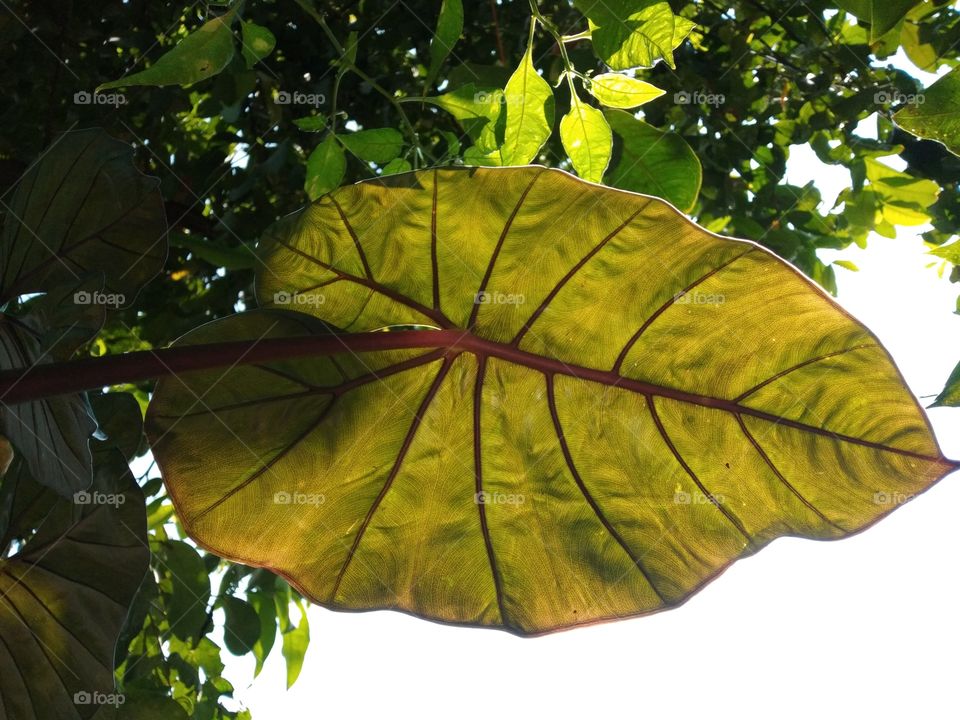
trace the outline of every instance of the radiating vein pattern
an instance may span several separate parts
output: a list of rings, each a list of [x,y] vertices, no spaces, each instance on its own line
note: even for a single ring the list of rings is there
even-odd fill
[[[353,351],[345,334],[343,353],[192,373],[161,381],[148,414],[148,434],[181,519],[193,538],[229,558],[276,570],[325,607],[357,610],[390,608],[445,622],[495,627],[526,635],[677,606],[734,562],[783,535],[832,540],[860,531],[955,468],[940,452],[926,419],[888,355],[871,334],[795,270],[754,244],[709,234],[662,201],[584,183],[562,172],[532,168],[433,169],[341,188],[282,222],[261,241],[257,291],[263,310],[212,323],[185,337],[184,343],[374,331],[392,325],[432,325],[436,346],[390,350],[390,332],[380,332],[384,349]]]

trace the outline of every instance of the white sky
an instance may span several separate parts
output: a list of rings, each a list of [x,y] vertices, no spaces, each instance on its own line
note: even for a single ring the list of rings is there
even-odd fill
[[[227,663],[237,698],[259,720],[281,717],[321,717],[516,718],[542,717],[751,718],[952,718],[960,717],[956,672],[960,665],[960,568],[956,508],[960,508],[960,476],[952,476],[861,535],[834,543],[781,538],[750,559],[739,562],[680,609],[649,617],[586,628],[535,639],[520,639],[498,631],[447,627],[390,612],[343,614],[310,608],[311,643],[299,682],[285,692],[285,669],[278,642],[259,679],[252,681],[252,657]],[[903,229],[896,241],[872,236],[868,249],[823,253],[822,258],[853,260],[860,272],[837,268],[840,302],[879,336],[903,371],[912,390],[929,405],[960,358],[960,316],[951,313],[960,287],[938,278],[917,232]],[[807,148],[794,148],[787,179],[798,185],[814,178],[829,203],[848,182],[847,172],[824,168]],[[960,409],[933,409],[929,414],[946,455],[960,458]]]

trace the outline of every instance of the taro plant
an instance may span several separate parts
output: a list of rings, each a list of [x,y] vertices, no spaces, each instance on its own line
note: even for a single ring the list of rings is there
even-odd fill
[[[97,21],[117,30],[109,53],[85,36],[64,69],[94,79],[47,115],[62,134],[18,131],[6,145],[35,150],[5,183],[0,264],[0,718],[229,718],[249,715],[231,708],[221,649],[255,658],[257,673],[276,646],[286,660],[288,686],[297,679],[309,639],[306,602],[344,610],[394,609],[446,623],[497,628],[525,636],[676,607],[733,563],[782,536],[837,540],[864,529],[899,506],[876,498],[917,496],[960,465],[942,454],[922,409],[878,339],[834,302],[835,273],[816,250],[866,244],[869,233],[932,222],[925,238],[945,268],[956,262],[957,70],[923,90],[905,73],[875,64],[901,47],[920,69],[953,68],[960,15],[944,3],[822,3],[780,16],[753,2],[722,5],[640,0],[504,3],[482,10],[447,0],[390,26],[378,3],[248,2],[197,11],[174,4],[113,8]],[[790,147],[802,143],[852,180],[825,213],[818,189],[781,181]],[[42,35],[50,18],[16,5],[11,12]],[[171,11],[178,19],[156,52],[150,45]],[[876,138],[861,137],[856,127],[879,109]],[[936,404],[959,403],[956,371]]]

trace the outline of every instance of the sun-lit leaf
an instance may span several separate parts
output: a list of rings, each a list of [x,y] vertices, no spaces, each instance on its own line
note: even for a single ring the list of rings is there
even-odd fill
[[[921,0],[835,0],[837,6],[870,25],[870,41],[874,42],[891,30]]]
[[[403,136],[399,131],[393,128],[380,128],[359,131],[336,136],[347,149],[362,160],[379,164],[388,163],[397,157],[401,151],[403,144]]]
[[[306,610],[301,601],[297,599],[296,604],[300,612],[300,620],[295,626],[290,622],[288,627],[282,632],[282,652],[286,665],[286,685],[288,689],[294,685],[300,675],[310,637],[309,628],[309,623]]]
[[[954,155],[960,155],[960,68],[956,68],[938,80],[922,93],[923,101],[903,108],[893,116],[893,120],[902,128],[919,137],[938,141],[947,147]]]
[[[614,133],[619,139],[615,163],[606,174],[606,184],[623,189],[662,197],[685,211],[690,211],[695,203],[701,186],[702,172],[700,162],[683,137],[675,133],[661,131],[623,111],[607,110],[604,114]]]
[[[755,244],[710,234],[658,199],[592,185],[559,171],[529,167],[432,169],[344,187],[276,225],[261,241],[256,293],[264,309],[205,324],[177,344],[291,338],[299,356],[194,372],[160,380],[146,420],[154,454],[186,532],[220,555],[289,576],[309,599],[332,609],[399,609],[429,618],[529,634],[675,607],[734,562],[784,534],[829,540],[858,532],[896,508],[887,498],[919,494],[958,465],[943,456],[920,408],[879,341],[798,271]],[[390,325],[435,328],[373,332]]]
[[[477,152],[481,154],[491,153],[497,149],[502,138],[502,124],[507,114],[501,109],[505,106],[503,90],[479,88],[471,82],[452,91],[439,96],[423,98],[421,101],[435,105],[450,113],[457,120],[474,143]]]
[[[141,288],[160,270],[166,257],[166,222],[158,180],[141,174],[132,163],[132,146],[113,138],[100,129],[64,132],[22,178],[9,204],[0,241],[0,304],[25,293],[48,291],[57,285],[82,279],[88,272],[105,275],[102,297],[80,297],[77,302],[98,302],[113,307],[130,305]]]
[[[300,118],[293,119],[294,124],[300,129],[307,132],[320,132],[327,128],[327,117],[316,115],[314,116],[307,116]]]
[[[276,44],[276,38],[270,29],[250,21],[244,21],[241,26],[242,30],[242,53],[248,69],[252,67],[272,53]]]
[[[113,674],[115,645],[132,599],[146,571],[149,555],[145,536],[143,496],[121,459],[115,469],[126,476],[113,487],[104,489],[80,506],[63,500],[34,537],[14,556],[0,562],[0,695],[4,717],[20,720],[87,719],[117,694]]]
[[[176,46],[158,59],[146,69],[100,85],[96,91],[140,85],[156,86],[177,85],[186,86],[216,75],[226,67],[234,56],[234,38],[230,27],[236,16],[236,11],[232,10],[223,15],[210,20],[178,42]]]
[[[576,0],[574,4],[590,21],[591,37],[595,52],[613,70],[623,70],[635,67],[651,67],[662,58],[671,68],[675,67],[672,53],[687,36],[695,25],[685,18],[675,16],[667,2],[650,2],[646,0]]]
[[[612,150],[612,135],[611,130],[601,111],[582,102],[576,95],[572,94],[570,112],[560,120],[560,136],[564,148],[570,158],[574,168],[579,176],[586,180],[600,183],[610,159]]]
[[[960,407],[960,364],[958,364],[949,377],[943,390],[938,396],[931,407]]]
[[[430,88],[436,79],[444,61],[448,57],[463,31],[464,19],[464,12],[462,0],[442,0],[436,30],[430,42],[430,64],[424,88]]]
[[[332,133],[326,136],[313,150],[307,160],[306,171],[305,190],[312,201],[338,187],[343,180],[346,170],[346,159],[343,148]]]
[[[929,221],[930,217],[928,213],[929,208],[936,202],[940,189],[939,185],[932,180],[920,178],[895,170],[873,158],[868,158],[864,161],[866,177],[870,182],[869,188],[875,193],[880,201],[880,211],[884,219],[893,224],[900,225],[920,225]]]
[[[504,95],[506,119],[503,144],[500,150],[500,165],[522,165],[533,161],[551,133],[553,127],[555,102],[551,86],[538,73],[533,64],[531,45],[524,55],[520,64],[504,88]]]
[[[590,78],[589,91],[603,104],[609,107],[626,109],[633,108],[651,101],[663,95],[665,91],[649,83],[617,73],[604,73]]]

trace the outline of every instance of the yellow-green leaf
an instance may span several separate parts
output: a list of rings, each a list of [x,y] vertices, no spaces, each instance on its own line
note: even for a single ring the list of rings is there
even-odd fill
[[[783,535],[834,540],[864,529],[959,466],[943,456],[916,400],[878,340],[805,276],[758,245],[711,234],[655,198],[585,183],[556,169],[528,168],[437,168],[341,188],[276,226],[262,240],[255,287],[263,309],[201,326],[176,344],[255,340],[254,356],[236,367],[186,372],[159,381],[147,418],[148,437],[186,532],[220,556],[279,571],[313,601],[335,610],[397,609],[433,619],[531,634],[675,607],[736,561]]]
[[[596,53],[613,70],[623,70],[635,67],[651,67],[662,58],[670,67],[674,67],[673,52],[687,36],[696,24],[682,17],[675,16],[667,2],[660,2],[638,3],[627,0],[575,0],[576,7],[587,16],[590,25],[592,42]]]
[[[399,131],[393,128],[375,128],[337,136],[341,143],[351,152],[363,161],[384,164],[389,162],[398,156],[403,146],[403,136]]]
[[[560,135],[562,143],[578,175],[587,181],[600,183],[610,159],[612,150],[612,132],[601,111],[581,102],[575,93],[571,93],[571,111],[560,120]]]
[[[552,132],[555,104],[552,88],[537,72],[532,61],[532,46],[529,46],[519,66],[507,83],[504,90],[506,121],[503,146],[499,149],[502,165],[522,165],[533,161]]]
[[[229,63],[234,54],[234,39],[230,27],[235,17],[235,11],[231,11],[222,16],[212,19],[184,38],[171,50],[146,69],[99,86],[96,91],[138,85],[163,86],[176,84],[184,86],[195,83],[220,73]]]
[[[919,4],[922,0],[835,0],[837,6],[870,25],[870,43],[876,41],[896,26],[896,25],[914,6]]]
[[[346,169],[346,158],[343,150],[332,133],[326,136],[311,153],[307,160],[306,171],[305,189],[309,198],[313,200],[339,186],[343,179]]]
[[[626,109],[636,107],[662,96],[665,91],[649,83],[625,76],[619,73],[603,73],[592,78],[589,85],[589,91],[603,104],[609,107]]]

